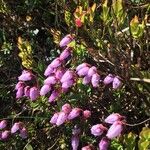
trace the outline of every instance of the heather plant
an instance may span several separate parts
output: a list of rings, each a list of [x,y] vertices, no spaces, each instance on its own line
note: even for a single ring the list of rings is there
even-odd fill
[[[0,0],[0,16],[1,20],[0,29],[0,101],[1,108],[0,115],[0,149],[19,149],[30,150],[34,149],[45,150],[72,150],[98,150],[146,150],[150,149],[150,130],[149,126],[150,116],[150,96],[149,92],[150,74],[149,75],[150,23],[149,15],[150,9],[150,5],[148,0],[111,0],[95,1],[87,0],[71,1],[59,0],[30,0],[12,1]]]

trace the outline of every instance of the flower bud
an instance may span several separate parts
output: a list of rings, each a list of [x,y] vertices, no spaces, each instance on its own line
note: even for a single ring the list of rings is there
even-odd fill
[[[88,74],[89,68],[90,67],[84,67],[80,69],[77,73],[80,77],[82,76],[86,76]]]
[[[58,92],[54,90],[54,92],[53,90],[50,96],[48,101],[51,102],[52,102],[58,97],[59,93]]]
[[[122,84],[122,83],[119,78],[120,77],[116,76],[113,81],[113,89],[118,89]]]
[[[51,67],[51,63],[50,66],[49,64],[44,73],[45,76],[49,76],[54,72],[54,68]]]
[[[79,136],[72,136],[71,140],[72,150],[78,150],[79,142]]]
[[[112,74],[108,74],[110,75],[107,75],[104,79],[103,83],[106,85],[107,85],[113,82],[114,78]]]
[[[10,135],[10,131],[6,130],[2,132],[0,138],[0,139],[5,140],[7,140],[8,139]]]
[[[19,81],[27,81],[31,80],[33,76],[31,72],[27,71],[23,71],[22,76],[21,74],[18,78]]]
[[[64,112],[60,112],[58,117],[57,120],[56,125],[59,126],[64,123],[67,119],[67,114]]]
[[[62,106],[62,111],[66,113],[66,114],[70,113],[72,109],[70,104],[67,103]]]
[[[91,76],[90,78],[87,74],[83,79],[82,83],[85,85],[89,84],[91,80]]]
[[[12,126],[11,131],[12,134],[17,132],[19,130],[23,128],[23,123],[22,122],[18,122],[16,123]]]
[[[47,94],[51,89],[52,88],[48,85],[43,85],[43,86],[40,91],[40,95],[43,96]]]
[[[61,59],[59,60],[64,60],[70,56],[71,55],[70,50],[70,48],[68,47],[61,53],[59,58]]]
[[[44,84],[48,85],[55,84],[57,81],[55,77],[53,76],[49,76],[45,81],[44,79]]]
[[[16,98],[18,99],[22,97],[24,93],[24,87],[20,86],[22,87],[19,87],[16,93]]]
[[[112,113],[114,114],[110,114],[105,120],[106,123],[112,124],[116,121],[118,121],[125,118],[123,117],[125,116],[121,116],[121,115],[117,113]]]
[[[94,87],[98,87],[99,85],[100,79],[100,75],[96,73],[92,76],[91,82],[93,86]]]
[[[123,122],[119,121],[117,121],[113,123],[110,127],[106,135],[109,139],[112,139],[120,135],[123,129]]]
[[[103,134],[105,130],[106,132],[107,128],[101,124],[97,124],[97,125],[92,126],[91,130],[91,134],[93,134],[95,136],[99,136]]]
[[[77,27],[81,27],[82,25],[81,19],[80,18],[76,18],[75,20],[75,24]]]
[[[67,70],[62,77],[60,81],[63,83],[64,82],[72,79],[73,77],[73,71]]]
[[[74,81],[72,80],[68,80],[62,83],[62,87],[63,89],[67,89],[71,87],[74,83]]]
[[[80,116],[80,115],[82,111],[82,109],[78,108],[73,108],[71,112],[69,113],[68,118],[70,120],[71,120],[79,116]]]
[[[97,72],[97,70],[95,66],[93,66],[89,69],[88,74],[88,76],[91,77]]]
[[[29,97],[30,93],[30,86],[26,86],[24,89],[24,95],[27,97]]]
[[[29,96],[32,101],[36,100],[37,99],[39,95],[39,91],[37,87],[33,87],[30,89],[30,93]]]
[[[105,136],[104,138],[102,138],[99,144],[99,150],[108,150],[109,145],[110,143],[109,138],[108,140]]]
[[[91,111],[87,110],[83,111],[83,117],[86,119],[90,117],[91,115]]]
[[[64,47],[68,45],[73,39],[69,33],[68,35],[67,35],[61,40],[59,44],[61,46],[59,47]]]
[[[59,114],[60,113],[55,113],[52,117],[50,121],[51,124],[56,124]]]
[[[61,65],[61,61],[60,58],[56,57],[58,58],[56,58],[51,62],[50,67],[52,68],[56,68],[60,66]]]
[[[21,130],[20,128],[20,134],[19,134],[21,138],[26,139],[28,134],[27,130],[24,126]]]
[[[0,120],[0,129],[4,129],[7,125],[7,121],[6,120],[2,120],[1,122]]]

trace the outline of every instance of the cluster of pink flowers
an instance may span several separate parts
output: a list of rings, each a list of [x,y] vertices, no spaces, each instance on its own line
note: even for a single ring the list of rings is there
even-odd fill
[[[76,118],[81,116],[85,119],[89,118],[91,116],[91,112],[88,110],[83,110],[80,108],[73,108],[70,106],[71,105],[67,103],[63,105],[61,111],[54,114],[51,119],[50,122],[50,123],[55,124],[58,126],[59,126],[65,122],[71,120],[75,119]]]
[[[28,97],[33,101],[37,99],[39,95],[39,89],[38,89],[36,80],[35,76],[32,72],[27,70],[23,70],[21,75],[18,78],[19,82],[16,85],[15,90],[17,91],[16,94],[16,98],[18,99],[24,96]]]
[[[1,122],[0,120],[0,140],[4,140],[2,141],[9,140],[7,139],[11,136],[10,135],[18,132],[20,137],[24,139],[27,138],[27,130],[22,122],[20,122],[14,123],[14,124],[11,129],[11,130],[12,131],[8,130],[1,131],[7,127],[7,121],[6,120],[2,120]]]
[[[114,114],[109,115],[105,120],[106,123],[111,124],[112,124],[109,129],[102,124],[97,124],[93,126],[92,126],[91,130],[91,134],[93,134],[95,136],[102,136],[100,135],[106,134],[106,136],[102,138],[100,142],[99,143],[99,149],[102,150],[107,150],[109,146],[111,138],[112,139],[118,137],[121,133],[125,124],[123,121],[125,118],[126,117],[119,115],[121,114],[116,113],[112,113]]]

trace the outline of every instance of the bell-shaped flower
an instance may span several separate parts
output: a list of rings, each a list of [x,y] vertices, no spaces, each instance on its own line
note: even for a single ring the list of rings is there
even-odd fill
[[[91,82],[93,86],[94,87],[98,87],[99,85],[100,79],[100,75],[96,73],[92,76]]]
[[[113,87],[113,89],[118,89],[122,84],[122,83],[119,77],[117,76],[116,76],[113,81],[113,85],[112,83]]]
[[[111,74],[108,74],[104,79],[103,83],[106,85],[107,85],[113,82],[114,78],[115,77]]]
[[[81,150],[93,150],[91,146],[89,145],[88,145],[84,147],[83,146]]]
[[[64,47],[68,45],[73,39],[73,37],[69,34],[67,35],[60,41],[59,45],[60,47]]]
[[[85,67],[89,67],[89,64],[85,63],[83,63],[81,64],[76,67],[76,70],[77,72],[81,69]]]
[[[32,79],[33,75],[32,73],[28,71],[24,71],[18,78],[19,81],[28,81]]]
[[[28,135],[27,129],[24,127],[21,129],[20,130],[20,134],[19,135],[22,139],[26,139]]]
[[[53,102],[59,95],[59,93],[55,90],[53,91],[52,92],[50,96],[48,101],[51,102]]]
[[[79,116],[80,116],[80,115],[82,111],[82,109],[78,108],[73,108],[71,112],[69,113],[68,118],[70,120],[71,120]]]
[[[30,87],[30,92],[29,96],[32,101],[36,100],[39,96],[39,89],[36,87],[32,87],[31,89]]]
[[[93,66],[89,69],[88,74],[88,76],[91,77],[97,72],[97,68],[94,66]]]
[[[45,76],[49,76],[54,72],[54,68],[51,67],[51,63],[50,66],[49,64],[44,73]]]
[[[49,76],[45,81],[44,79],[44,84],[51,85],[51,84],[55,84],[57,81],[55,77],[56,76]]]
[[[60,80],[64,74],[64,70],[62,69],[57,69],[55,73],[55,75],[56,79]]]
[[[105,130],[106,132],[107,130],[107,128],[101,124],[97,124],[97,125],[92,126],[91,130],[91,134],[93,134],[95,136],[99,136],[103,134]]]
[[[18,131],[23,128],[23,123],[22,122],[18,122],[16,123],[12,126],[11,131],[12,134],[17,132]]]
[[[56,113],[52,116],[52,117],[50,121],[51,124],[56,124],[59,114],[58,112]]]
[[[99,150],[108,150],[110,143],[109,139],[108,139],[105,137],[103,137],[99,143]]]
[[[61,61],[59,57],[56,58],[51,62],[50,67],[52,68],[56,68],[60,66],[62,62]]]
[[[6,130],[2,132],[0,136],[0,139],[3,140],[7,140],[8,139],[10,135],[10,131]]]
[[[73,73],[74,75],[73,71],[69,70],[67,70],[62,77],[60,81],[63,83],[64,82],[72,79],[73,77]]]
[[[86,76],[88,74],[89,68],[90,67],[84,67],[80,69],[77,73],[80,77],[82,76]]]
[[[63,105],[61,109],[61,110],[67,114],[71,112],[72,109],[70,104],[67,103]]]
[[[62,59],[62,61],[69,57],[71,55],[70,48],[68,46],[60,55],[59,57],[61,61]]]
[[[105,120],[106,123],[112,124],[116,121],[118,121],[125,118],[126,117],[122,116],[121,115],[117,113],[112,113],[114,114],[110,114]]]
[[[48,85],[43,85],[40,91],[40,95],[43,96],[47,94],[51,89],[52,88]]]
[[[67,89],[71,87],[74,83],[74,81],[72,80],[68,80],[62,83],[62,87],[63,89]]]
[[[21,87],[25,87],[23,86],[25,85],[24,82],[20,81],[16,84],[15,89],[16,90],[17,90]]]
[[[20,86],[22,87],[19,87],[16,93],[16,98],[18,99],[22,97],[24,93],[24,87]]]
[[[75,136],[73,135],[71,139],[71,142],[72,150],[78,150],[79,142],[79,136]]]
[[[109,139],[112,139],[120,135],[123,129],[123,122],[119,121],[117,121],[113,123],[110,127],[106,135]]]
[[[82,83],[85,85],[89,84],[91,80],[91,76],[90,78],[87,74],[83,79]]]
[[[65,112],[60,112],[58,117],[57,120],[56,125],[59,126],[64,123],[67,119],[67,115],[68,116]]]
[[[24,89],[24,96],[29,97],[30,93],[30,86],[26,86]]]
[[[4,129],[7,125],[7,121],[6,120],[2,120],[1,122],[0,120],[0,129]]]

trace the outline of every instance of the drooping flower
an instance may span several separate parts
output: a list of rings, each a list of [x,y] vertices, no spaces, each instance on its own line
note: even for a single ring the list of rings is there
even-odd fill
[[[68,45],[73,39],[73,37],[69,34],[67,35],[61,40],[59,44],[61,46],[59,47],[64,47]]]
[[[54,68],[51,67],[51,63],[50,66],[49,64],[44,73],[45,76],[49,76],[54,72]]]
[[[24,87],[24,82],[20,81],[16,84],[15,89],[16,90],[17,90],[21,87]]]
[[[72,150],[78,150],[79,142],[79,136],[75,136],[73,135],[71,139]]]
[[[88,76],[91,77],[96,73],[97,73],[97,68],[94,66],[93,66],[89,69],[88,74]]]
[[[43,96],[47,94],[51,89],[50,85],[43,85],[43,86],[40,91],[40,95]]]
[[[16,98],[18,99],[22,97],[24,93],[24,87],[20,86],[22,87],[19,87],[16,93]]]
[[[52,92],[50,96],[48,101],[51,102],[52,102],[58,97],[59,93],[55,90],[53,91]]]
[[[44,79],[44,84],[51,85],[51,84],[55,84],[57,81],[55,77],[56,76],[49,76],[45,81]]]
[[[82,83],[85,85],[89,84],[91,80],[91,76],[90,78],[87,74],[83,79]]]
[[[80,116],[80,115],[82,111],[82,109],[78,108],[73,108],[71,112],[69,113],[68,118],[70,120],[71,120],[79,116]]]
[[[117,76],[116,76],[113,81],[113,89],[118,89],[122,84],[122,83],[119,77]]]
[[[56,58],[51,62],[50,67],[52,68],[56,68],[60,66],[62,62],[61,61],[59,57]]]
[[[92,126],[91,130],[91,134],[93,134],[95,136],[99,136],[103,134],[105,130],[106,132],[107,130],[107,128],[101,124],[97,124],[97,125]]]
[[[116,121],[118,121],[125,118],[126,117],[122,116],[121,115],[117,113],[112,113],[114,114],[110,114],[105,120],[106,123],[112,124]]]
[[[50,121],[51,124],[56,124],[59,114],[58,112],[56,113],[52,116],[52,117]]]
[[[110,143],[109,139],[108,139],[105,137],[103,137],[99,143],[99,150],[108,150],[108,149]]]
[[[1,122],[0,120],[0,129],[4,129],[7,125],[7,121],[6,120],[2,120]]]
[[[60,81],[63,83],[64,82],[72,79],[73,77],[73,73],[74,75],[73,71],[69,70],[67,70],[62,77]]]
[[[123,129],[123,122],[119,121],[117,121],[113,123],[110,127],[106,135],[109,139],[112,139],[120,135]]]
[[[107,85],[113,82],[114,78],[115,77],[111,74],[108,74],[104,79],[103,83],[106,85]]]
[[[10,135],[10,131],[6,130],[2,132],[0,136],[0,139],[5,140],[7,140],[8,139]]]
[[[62,111],[66,113],[66,114],[70,113],[72,109],[70,104],[67,103],[62,106]]]
[[[36,100],[37,99],[39,95],[39,91],[37,87],[33,87],[30,89],[30,93],[29,96],[32,101]]]
[[[18,78],[19,81],[28,81],[32,79],[33,75],[31,72],[27,71],[23,71],[23,72]]]
[[[80,69],[77,73],[80,77],[82,76],[86,76],[88,74],[89,68],[90,67],[84,67]]]
[[[76,70],[77,72],[81,69],[85,67],[89,67],[89,64],[85,63],[83,63],[81,64],[76,67]]]
[[[27,97],[29,97],[30,93],[30,86],[26,86],[24,89],[24,95]]]
[[[57,69],[55,73],[55,75],[56,79],[60,80],[64,74],[64,69]]]
[[[65,112],[60,112],[58,117],[57,120],[56,125],[59,126],[64,123],[67,119],[67,115],[68,116]]]
[[[92,147],[89,145],[88,145],[84,147],[83,146],[81,150],[92,150]]]
[[[61,61],[62,59],[62,61],[69,57],[71,55],[70,48],[68,46],[60,55],[59,57]]]
[[[12,134],[17,132],[18,131],[23,128],[23,123],[21,122],[17,122],[12,126],[11,131]]]
[[[24,139],[26,139],[28,135],[27,129],[24,127],[21,129],[20,128],[20,132],[19,136]]]
[[[68,80],[62,83],[62,87],[63,89],[67,89],[71,87],[74,83],[74,81],[72,80]]]
[[[100,75],[96,73],[92,76],[91,82],[93,86],[94,87],[98,87],[99,85],[100,79]]]

